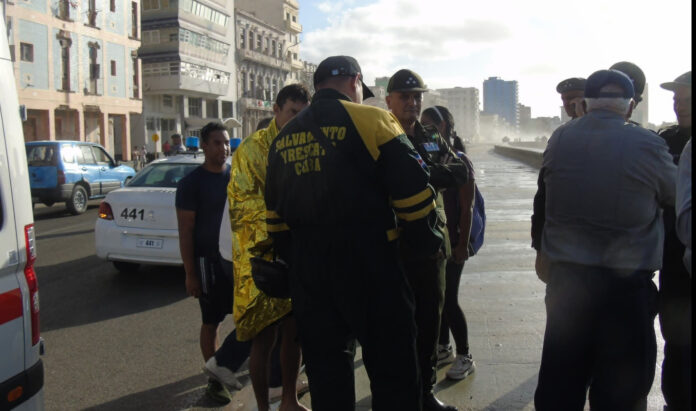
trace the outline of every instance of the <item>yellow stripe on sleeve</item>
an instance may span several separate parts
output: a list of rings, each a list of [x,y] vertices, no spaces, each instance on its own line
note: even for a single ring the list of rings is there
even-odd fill
[[[412,221],[417,220],[426,216],[435,208],[435,202],[434,200],[423,208],[417,211],[412,212],[408,213],[396,213],[397,217],[403,220],[408,221]]]
[[[271,210],[266,210],[266,218],[269,219],[280,219],[280,217],[275,211]]]
[[[357,131],[371,155],[375,161],[379,158],[379,146],[380,146],[397,137],[405,134],[400,124],[394,115],[380,108],[352,103],[346,101],[340,100],[350,117]]]
[[[393,200],[393,206],[397,208],[406,208],[414,206],[422,202],[430,197],[435,193],[428,187],[426,189],[419,193],[410,197],[403,199],[397,200]]]
[[[271,233],[276,232],[286,231],[290,229],[289,228],[286,223],[280,223],[278,224],[267,224],[267,232]]]

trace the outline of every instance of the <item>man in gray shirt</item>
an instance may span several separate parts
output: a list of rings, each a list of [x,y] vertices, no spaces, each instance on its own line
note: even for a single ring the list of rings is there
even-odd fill
[[[547,320],[535,405],[537,410],[583,410],[588,388],[591,408],[601,410],[644,410],[655,372],[656,340],[653,324],[657,309],[657,290],[652,280],[653,272],[661,266],[664,229],[661,217],[661,206],[674,203],[676,170],[665,142],[652,132],[627,122],[634,105],[634,88],[629,76],[615,70],[599,70],[587,79],[584,95],[588,112],[585,116],[558,128],[549,141],[543,160],[546,220],[543,230],[538,276],[547,284],[546,300]]]

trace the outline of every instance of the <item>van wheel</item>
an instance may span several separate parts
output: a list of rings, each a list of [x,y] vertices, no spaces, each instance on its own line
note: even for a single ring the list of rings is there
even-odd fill
[[[133,272],[137,270],[139,266],[139,264],[119,261],[113,261],[113,265],[118,271],[122,273],[126,273]]]
[[[87,204],[88,198],[86,190],[81,185],[76,185],[73,190],[70,199],[66,202],[66,206],[68,210],[71,214],[76,215],[83,213],[87,210]]]

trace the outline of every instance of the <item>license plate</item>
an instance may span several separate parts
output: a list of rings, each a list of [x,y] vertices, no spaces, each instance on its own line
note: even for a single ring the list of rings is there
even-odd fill
[[[161,239],[155,239],[139,238],[136,243],[137,247],[146,248],[157,248],[161,249],[163,246],[163,240]]]

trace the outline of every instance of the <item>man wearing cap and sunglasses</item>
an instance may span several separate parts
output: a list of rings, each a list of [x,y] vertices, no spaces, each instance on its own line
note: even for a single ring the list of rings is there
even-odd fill
[[[662,371],[662,389],[667,406],[665,410],[691,410],[692,396],[691,357],[692,350],[691,339],[692,315],[691,295],[692,279],[683,260],[685,245],[678,237],[676,229],[677,218],[674,207],[666,206],[663,214],[665,230],[664,255],[660,271],[659,314],[661,329],[665,342],[665,353]],[[674,110],[679,124],[659,131],[659,135],[666,141],[675,164],[679,163],[680,155],[692,134],[691,119],[692,111],[691,98],[692,94],[691,71],[678,76],[674,81],[661,84],[661,88],[674,92]]]
[[[465,184],[468,180],[469,171],[467,166],[452,150],[446,140],[441,137],[434,126],[425,127],[418,120],[420,116],[423,94],[427,89],[421,77],[412,70],[404,69],[398,71],[390,78],[387,88],[386,104],[399,121],[411,142],[425,162],[430,172],[429,184],[437,191],[438,226],[447,240],[436,254],[426,255],[417,252],[407,244],[401,244],[400,251],[406,276],[415,295],[416,305],[417,344],[418,358],[422,377],[423,411],[437,410],[447,411],[456,410],[454,406],[445,405],[434,396],[433,387],[436,381],[437,349],[444,298],[446,261],[452,256],[451,247],[447,232],[442,191],[448,188],[456,188]]]
[[[416,253],[433,256],[443,243],[442,233],[435,227],[434,193],[428,185],[428,172],[394,116],[379,108],[361,105],[363,97],[373,97],[371,91],[363,84],[361,70],[356,60],[348,56],[332,56],[321,62],[314,73],[315,94],[310,105],[284,127],[270,146],[266,184],[267,228],[278,254],[289,266],[292,304],[308,375],[313,409],[334,411],[355,410],[354,358],[355,338],[359,341],[372,392],[372,409],[377,410],[420,410],[421,394],[415,343],[414,300],[398,261],[397,243],[410,243]]]
[[[535,395],[535,406],[538,411],[583,410],[589,387],[590,408],[594,410],[645,410],[654,375],[656,356],[656,338],[653,324],[657,309],[657,291],[651,277],[662,261],[662,240],[664,233],[660,208],[666,204],[674,204],[676,170],[664,142],[652,132],[627,122],[633,106],[634,88],[629,77],[617,70],[599,70],[587,79],[584,95],[588,111],[586,115],[559,128],[551,136],[543,158],[546,215],[540,251],[550,263],[547,270],[538,274],[547,285],[545,299],[547,319],[538,384]]]

